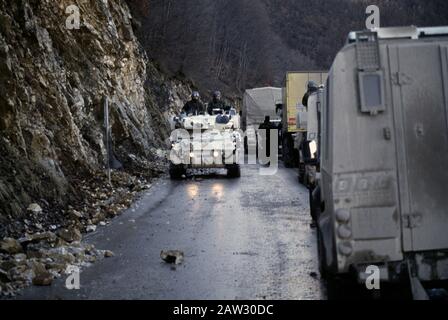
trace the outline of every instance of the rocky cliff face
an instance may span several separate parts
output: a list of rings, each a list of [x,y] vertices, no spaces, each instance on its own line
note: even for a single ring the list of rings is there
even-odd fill
[[[5,0],[0,3],[0,236],[12,231],[11,222],[26,218],[28,205],[38,203],[49,218],[59,221],[64,219],[58,210],[85,198],[86,192],[82,184],[94,177],[100,179],[107,160],[104,138],[104,98],[109,100],[114,154],[127,172],[138,172],[140,176],[150,177],[161,171],[161,160],[154,151],[164,147],[164,141],[168,133],[165,118],[170,109],[180,104],[179,100],[188,94],[188,89],[179,82],[163,78],[159,71],[148,61],[133,32],[133,20],[124,0]],[[74,4],[80,8],[80,29],[70,30],[66,29],[66,8]]]

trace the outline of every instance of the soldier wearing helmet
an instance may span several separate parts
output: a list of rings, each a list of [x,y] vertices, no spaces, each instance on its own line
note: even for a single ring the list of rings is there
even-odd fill
[[[200,96],[199,92],[195,91],[194,91],[191,96],[191,100],[187,102],[181,112],[187,115],[197,115],[204,114],[205,110],[203,103],[200,100]]]
[[[309,81],[307,85],[307,91],[304,96],[302,102],[303,106],[308,107],[308,99],[310,96],[311,95],[319,90],[319,87],[316,82],[312,81]]]
[[[214,113],[214,109],[219,109],[224,111],[226,108],[225,104],[222,100],[222,95],[220,91],[215,91],[213,94],[213,98],[211,102],[209,102],[207,110],[207,112],[209,115],[213,115]]]

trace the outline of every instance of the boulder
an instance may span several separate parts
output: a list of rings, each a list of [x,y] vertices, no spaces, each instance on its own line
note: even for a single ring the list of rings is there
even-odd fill
[[[7,272],[1,269],[0,270],[0,283],[5,283],[10,282],[11,279],[10,278]]]
[[[33,203],[29,205],[27,209],[30,212],[34,214],[38,214],[42,212],[43,211],[41,207],[37,203]]]
[[[17,265],[21,265],[25,264],[27,260],[27,256],[25,254],[21,253],[17,254],[15,254],[14,257],[14,261],[16,264]]]
[[[44,241],[50,243],[54,243],[57,239],[57,237],[55,233],[48,231],[46,232],[41,232],[33,234],[28,234],[24,237],[20,239],[19,240],[22,245],[27,245],[31,243],[38,243]]]
[[[58,232],[58,236],[68,243],[77,242],[82,240],[82,236],[81,232],[77,229],[76,228],[72,228],[70,229],[63,229]]]
[[[6,238],[1,241],[0,242],[0,251],[3,252],[10,254],[15,254],[23,252],[23,249],[20,243],[16,240],[12,238]]]
[[[13,268],[17,265],[14,260],[5,260],[0,262],[0,269],[6,271],[8,271]]]
[[[52,284],[53,280],[53,276],[50,272],[46,272],[35,276],[32,280],[33,285],[38,286],[49,286]]]
[[[104,253],[104,257],[109,258],[114,257],[114,253],[113,252],[109,250],[105,250]]]
[[[9,270],[9,277],[10,277],[12,281],[17,281],[21,282],[30,283],[31,282],[34,275],[33,271],[30,269],[25,265],[19,265]]]
[[[162,251],[160,255],[161,259],[167,263],[170,264],[174,264],[178,265],[182,263],[184,259],[184,254],[182,251],[176,250],[170,250],[168,251]]]
[[[92,224],[93,225],[88,225],[86,228],[86,232],[90,233],[91,232],[95,232],[97,228],[96,226]]]
[[[60,263],[64,263],[71,264],[75,262],[76,260],[75,256],[68,251],[67,248],[63,247],[58,247],[60,248],[55,248],[48,250],[46,254],[48,258],[52,259],[53,262]]]
[[[28,261],[28,266],[30,267],[34,274],[34,276],[32,280],[33,285],[38,286],[47,286],[51,285],[54,277],[53,276],[48,270],[47,272],[46,266],[41,262],[35,259]]]

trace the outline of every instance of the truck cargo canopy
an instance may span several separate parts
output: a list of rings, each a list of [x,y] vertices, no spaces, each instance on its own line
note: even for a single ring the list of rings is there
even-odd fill
[[[280,119],[276,113],[276,104],[282,103],[282,88],[268,87],[260,88],[251,89],[247,89],[244,95],[243,108],[243,119],[245,126],[258,126],[264,122],[265,116],[270,116],[271,120]]]

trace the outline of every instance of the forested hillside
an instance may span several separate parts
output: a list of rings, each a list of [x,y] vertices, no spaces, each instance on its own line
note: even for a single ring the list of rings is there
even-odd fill
[[[141,24],[138,34],[151,57],[159,62],[162,68],[174,75],[191,78],[199,88],[207,92],[219,87],[228,94],[236,94],[248,87],[268,85],[281,85],[286,71],[304,69],[326,69],[330,66],[335,54],[343,44],[348,32],[365,28],[365,8],[371,4],[378,4],[381,10],[381,26],[411,25],[426,26],[448,24],[448,2],[444,0],[431,0],[427,1],[413,0],[368,0],[317,0],[313,1],[301,0],[197,0],[193,1],[173,0],[129,0],[134,14]]]
[[[347,35],[350,31],[364,29],[366,17],[365,11],[367,7],[372,4],[378,5],[380,9],[382,27],[395,26],[415,25],[421,27],[425,26],[448,25],[448,1],[438,0],[421,1],[417,0],[318,0],[311,1],[301,0],[284,0],[280,1],[270,0],[265,0],[273,22],[273,28],[282,38],[289,48],[297,50],[313,60],[318,68],[326,69],[330,67],[336,53],[344,43]]]

